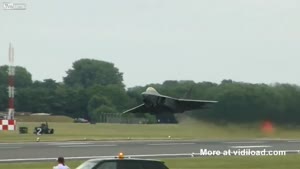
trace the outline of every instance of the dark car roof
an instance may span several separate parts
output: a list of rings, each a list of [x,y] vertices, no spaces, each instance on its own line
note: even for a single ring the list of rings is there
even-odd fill
[[[160,162],[164,163],[164,162],[159,160],[153,159],[146,159],[132,158],[126,158],[126,157],[122,159],[116,158],[100,158],[87,160],[90,161],[96,162],[105,161],[109,161],[124,160],[139,161],[149,161]]]

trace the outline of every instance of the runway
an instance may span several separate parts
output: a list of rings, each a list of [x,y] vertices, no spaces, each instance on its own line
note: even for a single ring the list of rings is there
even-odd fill
[[[204,156],[205,151],[208,152],[220,152],[231,151],[232,155],[246,155],[244,154],[237,154],[232,152],[245,150],[256,151],[263,151],[263,150],[276,152],[281,151],[287,154],[293,153],[296,154],[300,154],[300,140],[244,140],[220,141],[214,140],[210,141],[192,140],[193,141],[185,140],[180,141],[176,140],[154,141],[138,141],[131,140],[127,141],[108,141],[88,142],[90,141],[82,142],[43,142],[21,143],[0,143],[0,162],[27,161],[35,161],[54,160],[59,156],[63,156],[67,159],[86,159],[101,156],[105,157],[110,156],[116,156],[119,152],[123,152],[126,155],[142,157],[165,157],[188,156]],[[219,154],[206,154],[209,155],[221,155]]]

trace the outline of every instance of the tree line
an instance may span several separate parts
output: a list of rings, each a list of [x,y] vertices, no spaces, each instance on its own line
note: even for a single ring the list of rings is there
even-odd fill
[[[209,82],[195,82],[191,80],[186,80],[178,81],[168,80],[160,84],[149,84],[145,86],[138,86],[130,88],[126,90],[123,81],[123,74],[115,67],[113,63],[91,59],[81,59],[74,62],[72,68],[69,69],[62,82],[57,82],[52,79],[46,79],[42,81],[33,81],[30,73],[24,67],[16,66],[15,84],[16,88],[15,97],[15,108],[17,112],[30,112],[34,113],[39,112],[50,113],[56,115],[66,115],[74,118],[79,117],[96,120],[100,113],[119,113],[142,102],[141,94],[149,85],[155,88],[162,94],[182,98],[208,100],[215,100],[219,102],[209,109],[199,110],[185,113],[195,118],[199,119],[217,122],[234,122],[239,123],[269,120],[279,123],[296,124],[300,123],[300,110],[298,105],[300,98],[300,86],[289,84],[254,84],[229,80],[223,80],[220,84]],[[7,76],[8,65],[0,66],[0,111],[6,111],[8,102],[7,85],[8,74]]]

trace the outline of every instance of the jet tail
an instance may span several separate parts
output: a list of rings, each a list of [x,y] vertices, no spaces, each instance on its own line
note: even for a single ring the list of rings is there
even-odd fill
[[[183,99],[190,99],[191,97],[191,93],[194,86],[191,86],[189,90],[186,92],[182,98]]]

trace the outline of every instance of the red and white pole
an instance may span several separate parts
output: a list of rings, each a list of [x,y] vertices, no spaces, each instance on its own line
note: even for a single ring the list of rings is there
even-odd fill
[[[8,76],[8,97],[9,101],[8,109],[8,117],[7,115],[6,119],[0,119],[0,131],[6,130],[11,131],[17,130],[16,129],[16,121],[14,118],[15,111],[14,106],[14,95],[15,91],[14,84],[15,68],[14,63],[14,49],[10,43],[9,45],[9,57]]]
[[[13,120],[14,118],[15,109],[14,108],[14,95],[15,91],[14,84],[15,68],[14,63],[14,49],[10,43],[9,48],[9,59],[8,76],[8,95],[9,99],[8,108],[8,114],[7,119],[9,120]]]

